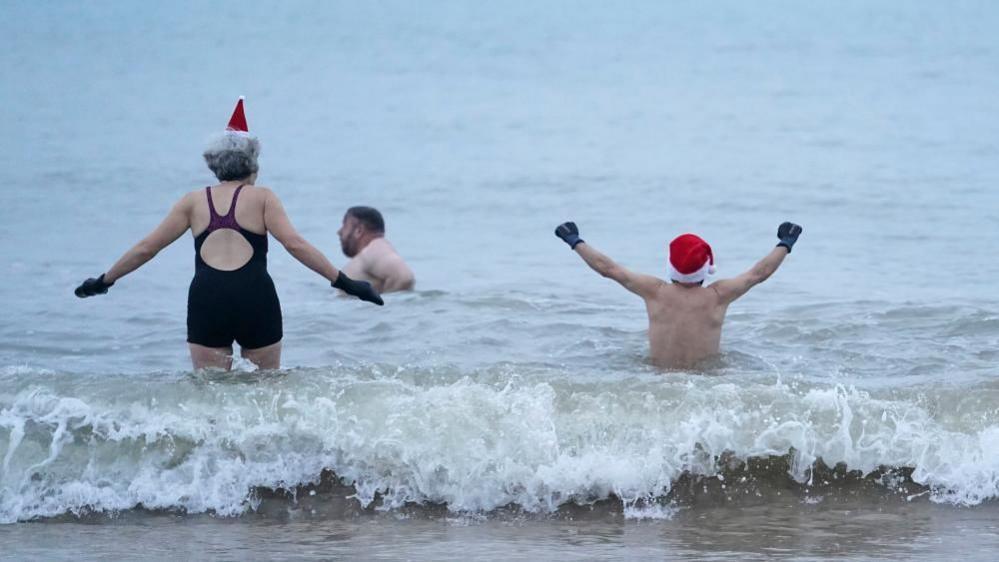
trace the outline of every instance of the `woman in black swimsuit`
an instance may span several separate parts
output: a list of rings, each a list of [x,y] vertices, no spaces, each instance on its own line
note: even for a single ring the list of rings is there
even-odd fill
[[[195,369],[208,367],[231,368],[234,341],[240,345],[241,355],[261,368],[279,368],[283,325],[280,304],[266,266],[267,234],[271,234],[298,260],[330,281],[332,286],[367,301],[382,305],[382,300],[369,283],[350,279],[330,263],[324,255],[298,234],[290,222],[277,196],[267,188],[254,185],[258,169],[259,141],[248,134],[243,108],[243,101],[240,97],[226,132],[213,140],[204,153],[205,161],[221,183],[185,194],[155,230],[123,255],[105,274],[85,280],[74,292],[82,298],[105,293],[116,281],[144,264],[188,230],[195,234],[195,274],[189,289],[187,323],[190,352]]]

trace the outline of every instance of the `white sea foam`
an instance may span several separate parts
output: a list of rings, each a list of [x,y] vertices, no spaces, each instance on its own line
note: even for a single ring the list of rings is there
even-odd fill
[[[166,509],[236,515],[256,507],[255,488],[290,488],[317,480],[324,468],[355,484],[358,501],[390,510],[411,502],[444,503],[454,512],[481,513],[512,504],[533,512],[549,512],[570,501],[583,504],[613,496],[623,499],[628,518],[670,517],[673,509],[646,500],[664,497],[682,474],[723,477],[717,458],[727,453],[742,460],[791,453],[791,477],[806,484],[818,459],[868,473],[883,466],[913,467],[912,480],[928,487],[933,501],[972,506],[999,494],[999,429],[985,415],[977,426],[943,422],[915,397],[877,397],[846,386],[789,386],[770,379],[737,385],[708,377],[638,377],[602,383],[537,372],[511,378],[497,373],[423,372],[383,375],[367,371],[324,372],[308,370],[256,381],[191,379],[156,382],[124,379],[75,387],[54,376],[0,397],[0,522],[10,522],[91,510]]]
[[[623,512],[626,519],[637,520],[670,520],[674,518],[679,510],[679,508],[669,505],[665,505],[657,503],[638,505],[630,504],[625,506]]]

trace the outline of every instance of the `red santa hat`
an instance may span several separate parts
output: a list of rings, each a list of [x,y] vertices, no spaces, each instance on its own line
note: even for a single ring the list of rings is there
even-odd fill
[[[248,128],[244,110],[244,96],[240,96],[234,110],[226,129],[226,131],[238,134],[248,134]]]
[[[712,249],[704,240],[693,234],[688,233],[676,237],[669,245],[670,279],[675,281],[687,283],[696,283],[703,282],[709,274],[714,274],[715,270]]]

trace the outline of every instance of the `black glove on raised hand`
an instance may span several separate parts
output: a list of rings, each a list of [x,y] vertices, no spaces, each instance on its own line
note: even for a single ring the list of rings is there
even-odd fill
[[[777,235],[780,241],[777,245],[787,248],[789,254],[802,231],[802,227],[796,224],[789,222],[784,222],[779,226]]]
[[[571,249],[575,248],[578,243],[585,242],[579,236],[578,228],[574,222],[565,222],[557,227],[555,230],[555,235],[560,238],[569,245]]]
[[[97,278],[89,278],[76,288],[74,292],[75,295],[80,298],[84,298],[102,294],[106,294],[108,290],[114,283],[106,283],[104,279],[104,273]]]
[[[360,281],[351,279],[347,275],[340,271],[336,280],[331,283],[332,287],[339,289],[364,301],[371,302],[380,306],[384,305],[384,301],[374,289],[370,283],[366,281]]]

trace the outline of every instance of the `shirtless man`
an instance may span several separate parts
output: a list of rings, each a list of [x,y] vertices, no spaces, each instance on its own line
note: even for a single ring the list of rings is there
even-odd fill
[[[352,260],[344,268],[345,274],[360,280],[369,281],[379,293],[408,290],[412,290],[415,282],[413,272],[399,255],[391,244],[384,238],[385,230],[384,221],[379,211],[371,207],[358,206],[349,208],[344,216],[342,227],[337,231],[343,253]]]
[[[602,276],[610,278],[644,299],[649,319],[649,338],[652,362],[657,366],[667,368],[689,367],[719,352],[721,329],[728,306],[755,286],[769,278],[778,268],[791,250],[802,230],[800,226],[787,221],[779,226],[777,235],[779,242],[773,250],[749,270],[734,278],[718,280],[707,287],[703,285],[708,273],[714,273],[714,261],[710,246],[694,234],[683,234],[670,242],[670,282],[652,276],[633,272],[621,266],[580,239],[577,226],[571,221],[557,227],[555,234],[577,252],[590,267]]]

